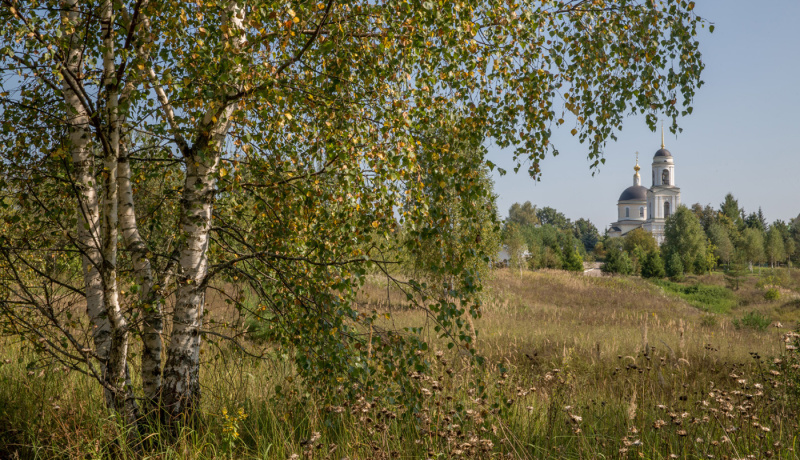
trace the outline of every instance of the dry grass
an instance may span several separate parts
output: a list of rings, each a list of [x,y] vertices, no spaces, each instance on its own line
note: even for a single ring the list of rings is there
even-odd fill
[[[526,272],[521,277],[499,269],[485,292],[482,317],[476,321],[479,351],[488,359],[481,376],[489,383],[493,400],[479,400],[469,389],[470,368],[459,354],[436,353],[441,343],[432,337],[432,374],[416,376],[427,398],[422,413],[360,399],[342,407],[325,407],[316,395],[307,393],[289,361],[280,355],[259,362],[225,347],[205,346],[204,403],[198,420],[173,440],[156,433],[147,440],[150,458],[648,458],[798,458],[798,402],[787,391],[790,376],[772,363],[786,350],[783,338],[800,318],[800,303],[793,299],[800,284],[800,271],[791,271],[779,282],[785,293],[779,301],[765,301],[759,276],[751,276],[736,294],[739,303],[730,314],[707,314],[646,280],[621,277],[590,278],[558,271]],[[0,458],[112,458],[138,456],[114,417],[104,412],[97,386],[76,373],[50,367],[25,368],[36,357],[9,337],[0,341]],[[361,295],[362,308],[390,311],[393,326],[431,325],[420,312],[407,308],[404,294],[378,278],[372,278]],[[782,325],[761,330],[734,327],[734,320],[752,311],[777,319]],[[219,321],[236,320],[221,299],[212,298]],[[721,274],[692,278],[685,282],[724,286]],[[277,384],[286,390],[278,399],[273,391]],[[500,412],[491,405],[502,401]]]

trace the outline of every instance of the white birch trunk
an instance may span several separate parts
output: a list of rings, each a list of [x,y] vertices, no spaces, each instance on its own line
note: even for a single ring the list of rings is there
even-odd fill
[[[75,174],[73,179],[78,192],[77,219],[77,243],[82,253],[82,263],[88,316],[92,327],[92,335],[96,357],[105,365],[108,358],[111,342],[111,325],[105,314],[102,279],[100,273],[101,258],[100,245],[100,213],[97,192],[94,181],[94,161],[90,146],[90,121],[89,116],[75,88],[80,83],[75,77],[81,74],[80,64],[83,59],[80,40],[71,32],[67,37],[69,47],[63,73],[62,92],[68,109],[67,120],[69,127],[70,148]],[[69,34],[69,29],[79,21],[79,14],[76,0],[67,0],[62,15],[63,27]]]
[[[202,154],[188,159],[182,202],[181,229],[183,244],[179,257],[181,270],[173,319],[173,327],[164,372],[162,395],[165,408],[174,416],[189,413],[195,408],[200,396],[199,373],[199,353],[204,301],[204,284],[208,266],[207,252],[211,222],[215,183],[214,175],[219,163],[219,155],[215,152],[208,152],[204,159]]]
[[[142,388],[149,411],[157,407],[161,380],[161,372],[163,341],[163,314],[162,305],[163,297],[156,280],[148,254],[148,248],[138,229],[134,197],[132,188],[128,146],[124,140],[120,140],[119,145],[117,177],[119,194],[119,222],[124,244],[131,254],[134,277],[140,288],[138,294],[142,318],[142,341],[141,368]],[[140,23],[128,25],[137,29],[136,33],[141,36],[141,45],[137,47],[137,59],[146,62],[149,58],[149,50],[151,45],[149,20],[144,11],[148,5],[148,0],[142,0],[139,6]],[[125,105],[135,88],[134,82],[128,82],[119,99],[119,105]],[[124,126],[126,118],[122,113],[119,118],[120,127]],[[147,72],[143,72],[141,76],[147,80]]]
[[[105,0],[101,5],[100,11],[101,31],[103,42],[103,81],[106,91],[105,107],[107,124],[103,149],[103,206],[101,235],[102,239],[102,274],[106,315],[111,322],[112,342],[106,369],[106,382],[107,386],[106,403],[121,412],[129,423],[135,424],[138,417],[138,408],[131,388],[127,362],[129,335],[129,325],[119,303],[119,292],[117,280],[117,248],[119,232],[118,195],[117,171],[120,145],[119,84],[116,80],[114,31],[114,17],[111,0]]]
[[[186,170],[182,200],[181,227],[180,276],[173,319],[173,327],[164,372],[164,380],[162,390],[162,401],[169,414],[174,417],[190,414],[198,404],[200,398],[199,365],[202,323],[204,310],[206,276],[208,271],[208,249],[216,184],[216,175],[220,160],[220,154],[234,111],[233,103],[223,107],[213,103],[202,120],[202,126],[211,128],[208,137],[193,147],[191,155],[185,158]],[[236,1],[228,4],[226,21],[234,35],[243,29],[244,10]],[[233,51],[240,49],[242,38],[235,35],[229,38]]]
[[[155,282],[146,244],[139,232],[136,218],[134,200],[131,182],[131,171],[126,148],[122,144],[117,171],[120,205],[119,214],[120,226],[124,242],[131,254],[136,282],[140,286],[139,297],[142,303],[142,337],[143,347],[141,361],[142,391],[149,405],[156,406],[161,383],[161,371],[163,340],[162,341],[163,324],[162,300]]]

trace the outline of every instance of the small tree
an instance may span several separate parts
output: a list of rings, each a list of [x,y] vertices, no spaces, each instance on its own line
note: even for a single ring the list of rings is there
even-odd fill
[[[583,243],[586,252],[592,251],[598,243],[600,239],[599,233],[595,225],[588,219],[581,218],[573,223],[575,237]]]
[[[563,267],[563,269],[570,271],[581,272],[583,271],[583,259],[578,251],[572,243],[568,243],[565,248]]]
[[[627,253],[623,250],[615,246],[609,247],[607,258],[606,256],[606,261],[602,267],[602,271],[608,273],[616,273],[625,275],[629,275],[633,273],[633,264]]]
[[[647,278],[663,278],[665,275],[665,269],[663,261],[658,250],[653,250],[648,252],[645,258],[641,269],[642,277]]]
[[[786,255],[784,239],[778,226],[772,225],[767,233],[765,248],[766,257],[773,269],[776,263],[785,260]]]
[[[724,272],[726,284],[731,290],[738,290],[746,274],[746,269],[741,256],[734,257],[733,263],[729,263]]]
[[[523,270],[527,265],[526,255],[527,253],[527,245],[525,244],[525,240],[518,226],[514,225],[509,225],[507,228],[506,241],[505,241],[507,250],[509,254],[509,266],[513,269],[518,270],[520,278]]]
[[[751,273],[753,265],[763,263],[765,259],[764,246],[764,239],[763,232],[755,228],[747,227],[742,233],[743,236],[741,246],[742,254],[747,262],[749,262]]]
[[[720,258],[716,255],[717,249],[715,245],[709,241],[707,244],[706,257],[705,264],[706,262],[706,267],[709,272],[717,267],[718,262]]]
[[[714,253],[717,258],[729,265],[734,253],[734,247],[727,228],[722,224],[718,222],[713,222],[709,228],[709,237],[711,244],[714,248]]]
[[[568,218],[562,213],[551,207],[544,207],[536,211],[536,215],[542,225],[551,225],[560,230],[571,230],[572,225],[569,218]]]
[[[682,279],[684,274],[684,266],[681,258],[678,253],[672,253],[669,257],[666,264],[665,270],[666,274],[670,279],[674,281],[678,281]]]
[[[693,212],[684,206],[680,206],[673,215],[668,218],[665,224],[665,240],[663,249],[667,255],[668,266],[673,254],[680,258],[683,270],[703,272],[705,264],[695,264],[699,257],[704,258],[706,251],[706,237],[699,221]]]
[[[642,265],[645,260],[647,252],[646,252],[640,247],[636,246],[630,253],[633,266],[633,274],[637,275],[641,275],[642,269]]]
[[[658,245],[651,232],[648,231],[641,228],[637,228],[627,233],[624,237],[624,242],[623,246],[625,250],[632,254],[635,248],[640,248],[645,254],[651,251],[658,249]]]
[[[707,251],[704,253],[697,254],[695,259],[692,265],[692,272],[696,274],[701,274],[709,272],[708,260],[707,256],[708,252]]]
[[[741,216],[744,210],[740,208],[738,202],[730,192],[725,197],[723,203],[720,204],[720,214],[726,216],[729,220],[738,229],[742,229],[744,226],[744,222]]]

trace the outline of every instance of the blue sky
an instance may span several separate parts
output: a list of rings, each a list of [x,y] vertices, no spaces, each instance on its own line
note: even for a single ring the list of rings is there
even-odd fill
[[[694,114],[678,120],[684,131],[676,136],[666,132],[666,147],[674,155],[676,184],[681,188],[683,204],[690,205],[697,202],[718,207],[727,192],[732,192],[747,212],[756,211],[760,205],[769,222],[779,219],[786,221],[800,214],[800,0],[774,0],[764,3],[741,0],[697,0],[696,13],[715,25],[715,33],[701,32],[699,39],[706,68],[702,78],[706,84],[699,89],[694,104]],[[511,172],[504,176],[494,175],[500,215],[505,218],[512,203],[529,201],[537,205],[554,207],[571,219],[588,218],[602,231],[616,218],[616,203],[621,192],[632,184],[636,150],[642,167],[642,185],[651,186],[650,166],[653,154],[660,146],[660,132],[651,133],[641,117],[629,117],[616,141],[609,143],[605,151],[606,162],[592,177],[586,149],[569,135],[569,128],[557,131],[553,139],[561,153],[541,162],[543,174],[540,182],[534,182],[523,169],[514,175],[510,152],[489,146],[489,159]]]

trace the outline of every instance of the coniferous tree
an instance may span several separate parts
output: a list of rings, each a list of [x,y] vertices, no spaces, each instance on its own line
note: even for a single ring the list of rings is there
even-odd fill
[[[610,246],[607,253],[606,260],[602,267],[602,271],[608,273],[614,273],[626,275],[632,274],[634,267],[629,255],[618,246]]]
[[[576,238],[580,240],[583,245],[586,252],[591,252],[599,241],[600,237],[598,230],[594,224],[588,219],[581,218],[574,222],[574,234]]]
[[[682,279],[684,274],[684,267],[682,259],[677,252],[673,252],[668,258],[665,268],[665,272],[668,277],[674,281],[678,281]]]
[[[742,229],[745,225],[741,216],[744,211],[739,206],[738,202],[730,192],[725,197],[723,203],[720,204],[720,214],[725,215],[738,229]]]
[[[564,257],[563,268],[565,270],[577,272],[582,272],[584,267],[583,266],[583,259],[579,252],[571,242],[566,244]]]
[[[648,252],[642,265],[641,272],[642,277],[647,278],[663,278],[665,275],[665,269],[663,259],[661,258],[660,251],[656,250],[653,250]]]

